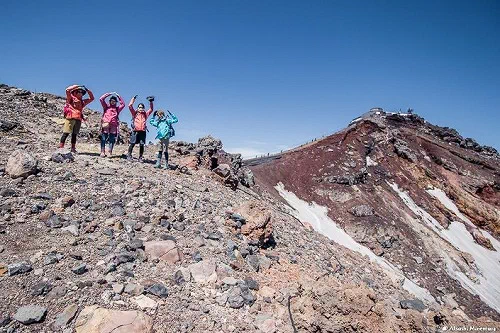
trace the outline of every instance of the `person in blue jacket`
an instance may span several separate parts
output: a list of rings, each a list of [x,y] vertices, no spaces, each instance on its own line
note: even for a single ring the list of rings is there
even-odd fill
[[[157,168],[161,168],[161,162],[163,153],[165,157],[165,169],[169,168],[168,160],[169,158],[168,151],[169,139],[176,134],[171,124],[178,123],[178,118],[173,114],[167,110],[169,116],[166,116],[164,111],[159,110],[154,112],[153,117],[150,121],[151,125],[157,128],[157,132],[156,139],[159,139],[158,146],[158,150],[157,161],[155,167]]]

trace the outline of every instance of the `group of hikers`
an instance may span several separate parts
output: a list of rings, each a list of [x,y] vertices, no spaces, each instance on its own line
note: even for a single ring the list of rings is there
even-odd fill
[[[136,95],[130,101],[128,106],[132,116],[132,133],[128,150],[127,159],[132,160],[132,153],[135,145],[139,143],[139,161],[144,162],[144,150],[146,142],[147,122],[148,117],[153,113],[153,117],[148,123],[157,128],[158,151],[157,159],[155,167],[161,168],[162,157],[165,157],[164,168],[169,169],[168,159],[169,161],[168,149],[169,141],[175,134],[172,124],[178,122],[178,118],[167,109],[168,114],[161,110],[154,110],[154,96],[148,96],[149,108],[146,112],[144,103],[139,103],[136,110],[134,105],[138,96]],[[60,140],[59,148],[63,148],[68,137],[71,133],[71,151],[76,154],[76,144],[82,121],[86,121],[83,112],[84,107],[90,103],[95,99],[92,91],[83,85],[71,85],[66,90],[66,103],[64,109],[64,118],[63,133]],[[101,96],[100,100],[103,110],[100,127],[101,127],[100,144],[101,142],[101,157],[112,156],[115,143],[119,134],[119,129],[120,123],[119,118],[120,112],[125,108],[125,103],[122,97],[116,92],[108,92]],[[109,147],[106,153],[106,143]],[[83,98],[88,93],[88,98]]]

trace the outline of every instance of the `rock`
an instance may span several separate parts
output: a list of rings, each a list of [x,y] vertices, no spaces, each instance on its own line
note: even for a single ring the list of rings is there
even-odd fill
[[[144,287],[141,285],[136,284],[132,283],[129,283],[125,285],[124,292],[130,295],[139,295],[143,293],[144,291]]]
[[[4,120],[0,120],[0,131],[7,132],[12,130],[21,125],[17,122],[10,121]]]
[[[143,249],[144,247],[144,243],[141,239],[135,238],[131,240],[127,245],[131,250]]]
[[[413,257],[413,258],[417,264],[422,264],[423,260],[422,257],[418,256],[417,256]]]
[[[181,254],[174,241],[170,240],[165,240],[161,241],[155,241],[145,242],[144,245],[145,249],[145,253],[151,257],[152,260],[157,259],[168,262],[168,263],[173,264],[181,260]]]
[[[423,312],[426,308],[425,304],[420,300],[418,299],[408,299],[406,300],[402,300],[400,301],[400,305],[402,309],[413,309],[419,311],[419,312]]]
[[[47,308],[41,306],[35,305],[26,305],[28,306],[23,306],[19,308],[13,317],[16,321],[20,322],[25,325],[29,325],[35,323],[43,321],[47,312]]]
[[[198,251],[194,253],[192,257],[193,261],[198,262],[202,261],[204,259],[201,256],[200,252]]]
[[[262,286],[264,287],[260,288],[259,293],[262,297],[266,297],[273,298],[276,294],[276,290],[268,286]]]
[[[256,255],[248,255],[246,258],[247,263],[251,266],[254,271],[257,272],[259,271],[260,265],[259,257]]]
[[[37,172],[38,161],[34,157],[28,153],[20,150],[15,150],[10,156],[7,163],[5,170],[12,178],[26,177]]]
[[[249,188],[254,186],[255,185],[255,181],[253,172],[248,168],[244,167],[239,170],[237,175],[240,182],[243,186],[249,187]]]
[[[52,289],[47,296],[47,300],[56,300],[61,298],[65,296],[67,292],[67,290],[65,286],[57,286]]]
[[[73,235],[74,236],[78,236],[79,234],[79,230],[77,225],[71,224],[73,225],[66,226],[68,227],[63,227],[61,230],[64,232],[66,232]]]
[[[101,333],[105,332],[122,333],[152,333],[152,319],[147,315],[138,311],[121,311],[102,308],[96,305],[85,307],[79,315],[75,324],[76,333]]]
[[[259,286],[258,282],[251,278],[247,277],[248,278],[245,278],[244,282],[248,287],[249,289],[254,290],[259,290]]]
[[[9,315],[3,314],[1,315],[0,316],[0,327],[4,327],[8,325],[11,321],[11,319]]]
[[[72,206],[75,202],[75,201],[72,196],[65,196],[57,200],[57,203],[60,207],[65,208]]]
[[[112,285],[113,292],[117,293],[115,294],[120,294],[124,292],[125,286],[123,284],[119,283],[116,283]]]
[[[183,283],[191,281],[191,272],[186,268],[182,267],[177,271],[175,272],[174,276],[174,280],[176,284],[183,284]]]
[[[492,251],[496,251],[496,250],[493,246],[490,240],[484,236],[480,230],[476,229],[474,229],[472,233],[473,238],[475,241],[475,242],[484,247]]]
[[[188,266],[188,268],[194,281],[197,283],[205,284],[208,283],[214,283],[217,281],[216,264],[211,260],[202,261]]]
[[[48,294],[52,289],[52,285],[49,282],[43,281],[34,285],[31,289],[31,295],[36,296],[40,296]]]
[[[351,208],[349,211],[351,214],[357,217],[365,217],[374,215],[374,209],[371,207],[367,205],[359,205]]]
[[[238,287],[232,287],[228,294],[227,303],[231,308],[238,309],[242,307],[245,303],[245,302],[241,294],[241,289]]]
[[[57,215],[54,214],[50,216],[46,222],[45,220],[45,225],[50,228],[60,228],[64,225],[63,224]]]
[[[122,206],[118,205],[114,205],[112,209],[112,215],[115,216],[122,216],[126,215],[126,211],[125,210]]]
[[[55,329],[67,326],[75,317],[77,313],[78,309],[78,305],[76,304],[70,304],[62,312],[58,314],[55,321],[53,325]]]
[[[233,277],[225,277],[222,281],[224,284],[232,286],[236,285],[238,282],[238,280]]]
[[[410,161],[417,164],[418,160],[416,154],[409,148],[407,142],[404,141],[399,139],[395,139],[394,144],[394,151],[397,155]]]
[[[72,269],[72,271],[74,274],[81,275],[87,272],[88,271],[87,268],[86,264],[82,263],[84,264],[81,264]]]
[[[231,172],[231,168],[229,165],[225,164],[220,164],[220,165],[216,167],[213,171],[215,173],[220,176],[220,177],[225,178],[229,176]]]
[[[51,161],[58,163],[67,163],[74,162],[74,158],[73,154],[69,151],[65,150],[59,150],[55,152],[54,152],[51,157]]]
[[[178,231],[184,231],[186,228],[185,224],[182,222],[174,222],[173,224],[173,228]]]
[[[32,266],[26,262],[20,262],[16,263],[8,265],[8,275],[11,276],[27,273],[31,271],[32,270]]]
[[[156,309],[158,305],[158,303],[152,299],[148,297],[143,295],[141,295],[131,298],[131,302],[135,304],[141,308],[142,309]]]
[[[17,194],[15,190],[8,188],[4,188],[0,190],[0,196],[3,197],[13,197],[17,196]]]
[[[147,288],[146,291],[147,293],[152,294],[161,298],[165,298],[168,297],[168,291],[164,284],[160,283],[156,283]]]
[[[246,236],[260,247],[264,247],[268,244],[274,241],[272,235],[273,230],[272,225],[272,215],[271,211],[263,207],[262,205],[255,201],[248,201],[236,209],[235,213],[245,218],[245,223],[241,228],[241,233]]]
[[[277,328],[276,327],[276,322],[272,316],[271,314],[263,313],[259,313],[255,318],[254,324],[256,328],[258,328],[260,332],[267,333],[272,333],[276,332]]]
[[[270,259],[265,256],[260,255],[258,256],[259,262],[259,269],[262,270],[266,270],[270,268],[272,264],[272,263],[271,259]]]

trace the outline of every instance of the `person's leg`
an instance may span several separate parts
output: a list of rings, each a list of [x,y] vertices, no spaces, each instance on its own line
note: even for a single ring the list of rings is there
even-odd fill
[[[163,140],[160,139],[157,146],[158,147],[157,160],[155,167],[158,168],[162,167],[161,166],[161,162],[163,151]]]
[[[59,148],[64,148],[64,146],[68,136],[72,133],[73,129],[73,123],[71,119],[65,119],[65,121],[63,127],[63,133],[61,137],[60,142]]]
[[[65,142],[67,138],[69,135],[69,133],[63,133],[60,140],[59,148],[64,148]]]
[[[137,138],[139,142],[140,147],[139,148],[139,159],[142,163],[143,160],[144,148],[146,140],[146,131],[140,131],[139,133],[138,131],[138,136]]]
[[[102,132],[100,138],[100,142],[101,152],[100,156],[103,157],[105,157],[105,148],[106,142],[108,139],[108,133]]]
[[[74,153],[76,153],[76,148],[77,136],[80,130],[81,124],[81,120],[73,120],[74,122],[72,134],[71,138],[71,142],[72,146],[71,151]]]
[[[132,131],[130,138],[130,143],[128,151],[127,159],[130,160],[132,160],[132,152],[135,145],[137,141],[137,133],[136,131]]]
[[[169,167],[169,163],[168,165],[169,159],[168,147],[169,145],[169,138],[161,140],[163,141],[164,150],[165,162],[165,168],[168,169]]]
[[[116,140],[116,138],[117,134],[110,133],[108,139],[108,150],[110,157],[112,154],[113,150]]]

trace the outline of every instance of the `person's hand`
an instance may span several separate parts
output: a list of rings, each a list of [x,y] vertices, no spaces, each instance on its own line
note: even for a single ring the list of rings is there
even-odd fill
[[[136,95],[132,98],[135,100],[137,99],[138,95]]]
[[[84,85],[82,85],[81,88],[82,88],[86,91],[88,91],[88,88]]]

